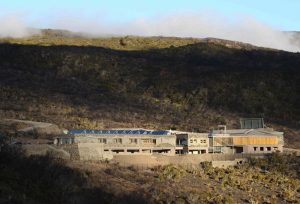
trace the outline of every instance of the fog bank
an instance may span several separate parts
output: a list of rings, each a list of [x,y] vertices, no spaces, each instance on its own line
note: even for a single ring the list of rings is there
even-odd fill
[[[165,36],[188,37],[201,38],[212,37],[248,43],[258,46],[280,49],[288,51],[300,51],[299,47],[291,43],[292,35],[288,33],[279,31],[271,26],[263,23],[252,17],[240,15],[231,16],[229,17],[215,12],[201,11],[196,12],[182,12],[148,18],[140,18],[125,22],[108,22],[97,17],[77,16],[54,16],[48,23],[49,28],[58,29],[66,29],[71,31],[87,33],[100,36],[115,35],[128,35],[151,36]],[[28,25],[17,15],[0,17],[0,37],[25,37],[33,34],[32,30],[27,27],[35,27],[35,25]]]

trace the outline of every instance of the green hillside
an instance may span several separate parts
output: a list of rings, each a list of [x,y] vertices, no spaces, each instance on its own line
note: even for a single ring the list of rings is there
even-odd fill
[[[166,129],[173,128],[192,131],[206,131],[211,127],[220,124],[226,124],[230,127],[238,127],[237,121],[238,117],[264,117],[268,125],[276,127],[287,132],[288,142],[292,147],[300,144],[299,132],[300,110],[299,106],[300,96],[300,54],[259,48],[247,44],[215,39],[187,39],[154,37],[150,38],[134,37],[90,38],[79,36],[67,36],[62,33],[54,34],[46,30],[42,35],[24,39],[2,39],[0,47],[0,117],[34,120],[51,122],[65,128],[94,128],[139,127]]]

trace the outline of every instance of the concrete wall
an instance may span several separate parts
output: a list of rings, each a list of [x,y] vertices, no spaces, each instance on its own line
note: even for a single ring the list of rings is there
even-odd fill
[[[102,134],[104,135],[76,135],[75,138],[75,143],[100,143],[100,139],[105,139],[105,141],[104,146],[111,147],[149,147],[151,146],[156,147],[154,146],[161,147],[172,147],[176,146],[176,136],[174,135],[142,135],[106,135]]]
[[[87,135],[76,135],[74,141],[79,145],[80,149],[85,149],[81,151],[90,152],[92,156],[99,154],[94,152],[96,151],[106,153],[110,155],[120,154],[127,155],[137,154],[146,155],[157,153],[173,155],[175,154],[176,140],[176,135],[123,135],[125,134],[117,135],[91,135],[85,134]],[[91,150],[93,146],[96,150]],[[83,155],[87,155],[89,153],[83,153]]]
[[[238,154],[234,155],[230,154],[204,154],[200,155],[177,155],[173,156],[155,155],[135,155],[131,156],[125,155],[115,155],[112,161],[119,163],[122,166],[128,166],[149,167],[161,165],[166,165],[170,164],[179,165],[190,167],[195,166],[193,167],[198,167],[201,162],[209,161],[232,161],[235,165],[238,161],[245,160],[251,157],[264,157],[264,154]],[[226,162],[221,162],[220,165],[225,165]]]
[[[97,143],[79,143],[78,146],[78,148],[80,160],[103,160],[107,159],[109,160],[113,158],[113,156],[111,152],[104,152],[104,149],[103,144]]]
[[[200,135],[192,134],[194,135],[189,135],[187,141],[189,147],[208,147],[208,134],[204,135],[198,134]]]

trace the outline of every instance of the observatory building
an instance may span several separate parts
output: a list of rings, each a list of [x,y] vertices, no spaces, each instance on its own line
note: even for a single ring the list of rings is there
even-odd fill
[[[97,130],[69,130],[67,134],[55,138],[54,144],[64,147],[72,145],[78,147],[79,153],[88,157],[94,154],[101,155],[104,157],[110,157],[117,154],[130,155],[138,155],[161,154],[170,156],[184,154],[229,154],[265,154],[283,150],[283,132],[274,131],[273,129],[265,127],[263,119],[259,118],[253,118],[249,119],[240,119],[241,129],[237,129],[227,130],[225,125],[219,125],[216,130],[211,130],[206,133],[184,132],[168,130],[127,129]]]

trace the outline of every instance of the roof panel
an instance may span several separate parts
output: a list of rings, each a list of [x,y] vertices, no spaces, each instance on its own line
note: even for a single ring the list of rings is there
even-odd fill
[[[69,135],[70,134],[76,135],[74,134],[127,134],[144,135],[166,135],[170,132],[169,131],[161,130],[147,130],[141,129],[123,130],[101,130],[83,129],[73,129],[68,131]]]

